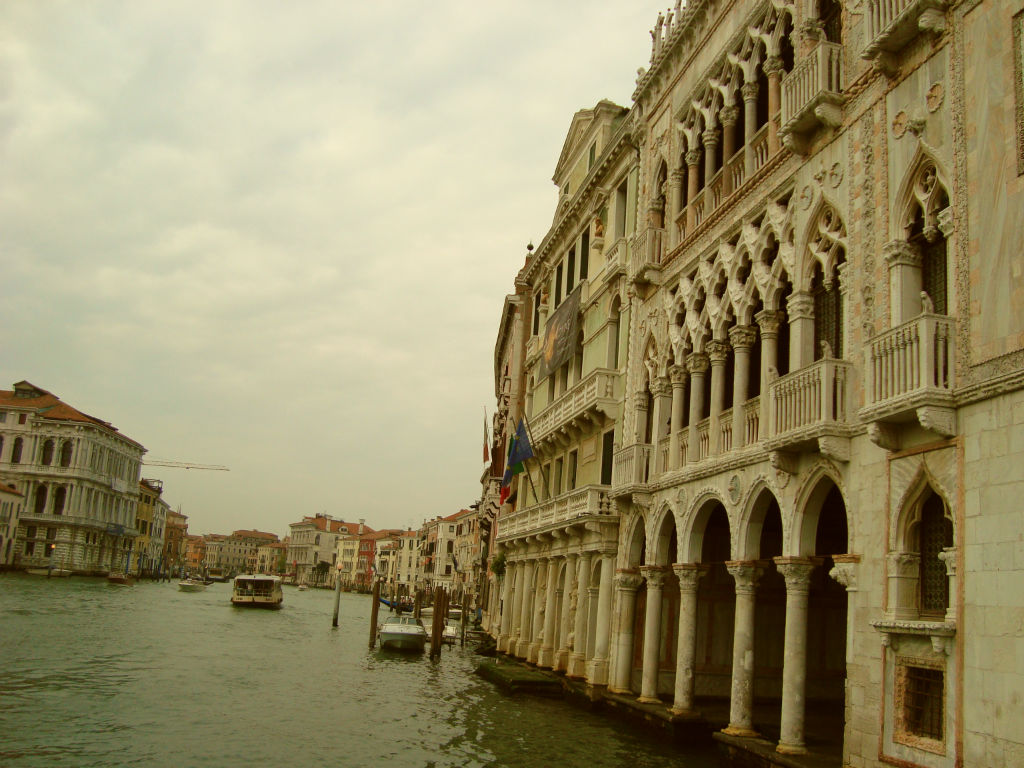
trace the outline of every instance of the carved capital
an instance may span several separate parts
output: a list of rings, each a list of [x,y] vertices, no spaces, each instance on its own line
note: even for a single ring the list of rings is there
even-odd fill
[[[956,547],[947,547],[937,554],[938,559],[944,563],[946,567],[947,576],[956,576]]]
[[[702,132],[702,140],[705,147],[710,149],[711,148],[716,147],[720,139],[720,131],[716,128],[710,128]]]
[[[759,88],[759,84],[755,81],[745,83],[741,86],[740,91],[744,102],[755,102],[758,96]]]
[[[754,318],[760,328],[762,337],[767,338],[773,338],[777,337],[783,317],[782,313],[778,311],[767,310],[763,310],[755,315]]]
[[[688,374],[685,367],[681,365],[674,365],[669,368],[669,377],[672,387],[675,388],[685,386],[688,376]]]
[[[916,244],[900,239],[887,242],[883,247],[883,258],[890,269],[899,266],[906,266],[920,268],[922,264],[922,254],[920,249]]]
[[[778,571],[785,579],[787,594],[806,594],[809,590],[810,578],[815,566],[813,562],[807,558],[787,557],[774,557],[774,562]]]
[[[738,107],[732,106],[724,106],[719,111],[719,119],[722,125],[729,128],[735,124],[739,116],[739,111]]]
[[[648,405],[648,400],[645,392],[634,392],[630,397],[630,401],[633,408],[638,411],[642,411],[646,412]]]
[[[883,422],[869,422],[867,426],[867,433],[869,438],[873,443],[882,448],[889,451],[894,451],[899,449],[899,432],[898,428]]]
[[[642,566],[640,570],[643,577],[646,581],[648,589],[655,589],[660,590],[663,588],[665,579],[668,574],[667,570],[660,566]]]
[[[763,568],[755,561],[730,561],[725,563],[727,570],[734,579],[736,593],[754,595],[759,578],[763,573]]]
[[[703,353],[690,353],[686,359],[686,368],[691,375],[700,375],[705,374],[709,366],[709,358],[707,354]]]
[[[635,593],[644,582],[644,578],[639,573],[631,572],[618,572],[615,577],[615,581],[616,589],[622,592],[630,592]]]
[[[712,366],[723,365],[727,360],[730,349],[728,343],[720,340],[713,340],[707,343],[707,353]]]
[[[684,168],[675,168],[670,174],[670,184],[673,189],[677,190],[681,189],[683,183],[686,177],[687,173]]]
[[[782,72],[784,66],[782,58],[777,56],[771,56],[767,58],[762,66],[763,71],[769,78]]]
[[[811,293],[804,291],[799,291],[790,295],[787,302],[787,310],[790,320],[807,319],[813,319],[813,297]]]
[[[695,168],[700,164],[702,153],[700,149],[691,149],[685,153],[684,159],[687,166]]]
[[[700,579],[707,571],[707,567],[699,564],[687,563],[685,564],[674,564],[672,567],[679,584],[680,593],[695,593]]]
[[[951,237],[953,233],[953,220],[952,207],[948,207],[937,213],[937,226],[943,236],[947,238]]]
[[[671,395],[671,383],[667,377],[658,377],[651,385],[651,392],[656,397],[661,397]]]
[[[902,578],[916,578],[918,574],[920,561],[920,554],[912,552],[890,552],[886,555],[890,574]]]
[[[737,350],[746,349],[750,349],[756,341],[757,337],[757,329],[751,326],[733,326],[729,331],[729,337],[732,347]]]
[[[860,556],[853,554],[837,554],[833,556],[834,567],[830,570],[829,575],[832,579],[845,586],[848,592],[853,592],[857,591],[857,573]]]

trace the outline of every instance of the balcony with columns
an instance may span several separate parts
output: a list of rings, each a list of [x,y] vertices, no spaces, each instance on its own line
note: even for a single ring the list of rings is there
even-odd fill
[[[617,515],[615,508],[611,502],[605,486],[591,485],[572,490],[531,506],[519,508],[509,514],[502,515],[498,521],[497,542],[503,542],[519,537],[541,533],[596,518],[609,518]]]
[[[949,3],[940,0],[867,0],[867,32],[868,44],[861,55],[863,59],[874,60],[883,71],[895,73],[895,68],[892,63],[893,54],[899,51],[922,32],[938,34],[944,31],[946,26],[945,13]]]
[[[866,350],[865,405],[858,414],[861,420],[869,423],[869,437],[880,446],[895,449],[899,445],[897,424],[917,421],[925,428],[947,437],[955,434],[955,417],[953,391],[953,375],[955,368],[955,327],[953,318],[932,313],[923,314],[871,338]]]
[[[630,281],[643,284],[650,283],[656,284],[660,283],[661,266],[665,255],[665,229],[657,227],[649,226],[634,235],[630,247],[630,256],[628,274]]]
[[[616,388],[619,380],[619,372],[609,369],[597,368],[586,375],[542,411],[531,419],[530,426],[535,446],[543,450],[545,443],[567,442],[586,430],[592,424],[603,424],[605,420],[617,420],[621,406]]]
[[[781,89],[781,135],[784,144],[793,151],[801,151],[799,135],[809,133],[821,126],[836,127],[842,123],[841,108],[846,98],[843,93],[845,83],[842,63],[843,51],[841,44],[821,40],[808,55],[799,59],[789,74],[783,79]]]

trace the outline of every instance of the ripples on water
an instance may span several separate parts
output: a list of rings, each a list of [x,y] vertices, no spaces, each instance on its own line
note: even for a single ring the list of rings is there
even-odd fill
[[[309,765],[435,768],[521,766],[586,766],[590,768],[660,768],[665,765],[704,768],[715,764],[709,751],[685,755],[655,734],[549,699],[505,696],[471,673],[477,659],[469,649],[445,649],[440,661],[368,650],[370,598],[343,594],[338,629],[331,628],[333,593],[317,590],[299,592],[286,587],[284,609],[275,613],[231,608],[229,584],[213,584],[203,593],[181,593],[175,584],[142,583],[130,588],[108,586],[104,581],[76,577],[52,580],[13,574],[0,576],[0,766],[18,766],[304,766]]]

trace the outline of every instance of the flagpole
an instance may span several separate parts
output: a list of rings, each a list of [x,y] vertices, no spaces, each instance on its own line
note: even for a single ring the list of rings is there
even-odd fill
[[[523,414],[522,418],[530,443],[531,448],[537,444],[533,437],[527,417]],[[546,487],[550,488],[548,478],[543,465],[536,453],[534,453],[534,458],[538,461],[538,465],[542,475]],[[528,476],[530,479],[531,487],[533,487],[532,476],[528,469],[527,472]],[[534,495],[538,502],[541,500],[539,498],[534,487]]]

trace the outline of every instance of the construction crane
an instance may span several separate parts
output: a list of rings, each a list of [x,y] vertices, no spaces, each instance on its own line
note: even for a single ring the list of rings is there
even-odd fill
[[[190,462],[168,461],[153,459],[151,460],[143,460],[142,465],[189,469],[213,470],[220,471],[230,471],[227,466],[220,465],[202,464]]]

